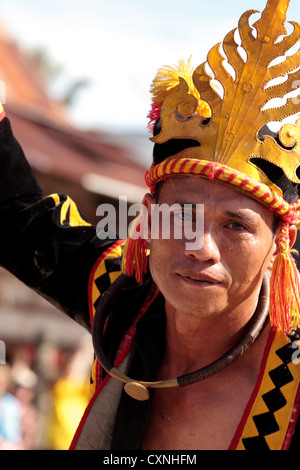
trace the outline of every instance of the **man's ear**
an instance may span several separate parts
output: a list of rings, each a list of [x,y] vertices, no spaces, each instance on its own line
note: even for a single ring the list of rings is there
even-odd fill
[[[271,269],[275,258],[280,252],[280,238],[281,236],[280,227],[279,227],[276,233],[274,241],[276,245],[276,249],[273,254],[270,263],[270,267]],[[289,227],[289,247],[291,250],[296,241],[297,235],[297,228],[294,224]]]
[[[295,225],[291,225],[290,228],[289,232],[290,244],[290,250],[293,247],[296,241],[297,237],[297,227]]]
[[[145,208],[143,212],[144,213],[144,217],[147,217],[147,230],[148,234],[145,234],[147,242],[150,243],[151,239],[151,216],[152,210],[151,212],[152,205],[156,204],[155,203],[155,199],[150,193],[146,193],[144,197],[142,203],[142,204]]]

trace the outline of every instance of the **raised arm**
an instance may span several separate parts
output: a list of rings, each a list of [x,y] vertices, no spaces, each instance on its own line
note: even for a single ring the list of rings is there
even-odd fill
[[[89,329],[90,325],[88,306],[88,282],[90,274],[98,258],[115,241],[111,240],[99,240],[96,235],[96,229],[88,223],[80,213],[74,202],[67,195],[55,194],[45,197],[37,182],[20,146],[13,135],[9,121],[4,111],[0,108],[0,219],[1,223],[0,238],[0,264],[79,323]]]

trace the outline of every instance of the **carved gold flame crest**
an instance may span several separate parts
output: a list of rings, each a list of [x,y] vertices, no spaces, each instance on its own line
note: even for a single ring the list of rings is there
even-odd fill
[[[198,142],[199,146],[186,149],[177,154],[175,158],[186,157],[221,163],[250,176],[267,185],[281,195],[281,190],[270,181],[262,170],[254,162],[258,159],[266,160],[281,168],[288,179],[295,183],[300,183],[296,172],[300,164],[300,119],[294,124],[283,124],[285,118],[296,115],[300,110],[300,96],[287,97],[283,105],[271,108],[265,105],[275,98],[283,98],[300,87],[300,50],[288,56],[288,52],[300,39],[300,27],[298,23],[291,22],[294,31],[287,35],[286,16],[290,0],[269,0],[260,18],[251,26],[249,21],[255,10],[246,11],[241,17],[237,28],[229,32],[221,43],[215,45],[208,54],[206,62],[197,67],[193,74],[193,82],[201,97],[209,106],[211,110],[210,120],[197,113],[198,99],[189,93],[189,86],[183,78],[179,78],[179,86],[163,102],[160,115],[161,123],[161,132],[151,140],[158,145],[173,139],[192,139]],[[265,135],[261,138],[260,131],[265,125],[278,120],[282,124],[277,136]],[[223,89],[223,96],[216,91],[216,87],[212,85],[212,70],[214,80],[220,83]],[[246,58],[240,52],[240,47],[244,50]],[[237,39],[237,30],[240,38],[240,45]],[[226,61],[232,72],[225,65]]]

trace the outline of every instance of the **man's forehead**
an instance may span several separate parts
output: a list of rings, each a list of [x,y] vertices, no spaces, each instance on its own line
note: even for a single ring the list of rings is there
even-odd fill
[[[229,211],[228,204],[233,209],[248,209],[260,214],[269,213],[269,209],[260,202],[251,197],[246,193],[230,185],[216,180],[212,182],[210,180],[196,176],[175,176],[167,179],[163,182],[160,193],[160,203],[198,204],[211,205],[222,208],[222,211]]]
[[[253,201],[253,199],[246,193],[228,184],[216,180],[212,182],[210,180],[194,175],[186,176],[176,175],[166,179],[163,183],[161,194],[165,197],[176,197],[184,199],[187,199],[191,197],[200,199],[207,198],[219,198],[217,197],[232,199],[246,200]]]

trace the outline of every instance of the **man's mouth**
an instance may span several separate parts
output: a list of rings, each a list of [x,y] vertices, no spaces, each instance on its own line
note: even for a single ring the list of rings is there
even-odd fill
[[[217,278],[206,273],[200,273],[189,271],[182,271],[177,274],[183,279],[183,280],[189,283],[201,286],[206,286],[204,285],[210,286],[220,284],[221,281]]]

